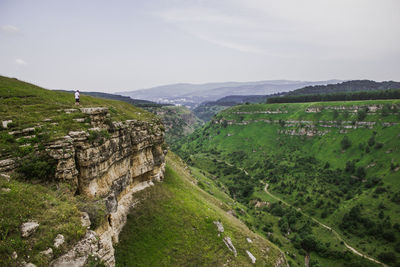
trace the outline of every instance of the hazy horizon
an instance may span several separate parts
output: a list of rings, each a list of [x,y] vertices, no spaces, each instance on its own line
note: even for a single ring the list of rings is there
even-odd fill
[[[13,77],[51,89],[58,89],[106,92],[110,93],[135,90],[176,83],[191,83],[198,84],[234,81],[290,80],[309,81],[366,79],[379,81],[400,80],[400,13],[400,2],[396,0],[340,0],[336,1],[320,0],[297,1],[293,0],[274,1],[252,0],[213,1],[209,0],[167,1],[162,0],[140,1],[74,1],[63,2],[44,0],[33,1],[25,0],[18,1],[4,0],[0,2],[0,75]]]

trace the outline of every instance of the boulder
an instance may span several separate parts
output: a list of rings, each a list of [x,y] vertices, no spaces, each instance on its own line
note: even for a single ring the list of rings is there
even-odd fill
[[[247,250],[246,251],[247,254],[251,260],[252,264],[255,264],[256,263],[256,259],[252,254],[252,253]]]
[[[237,256],[237,252],[236,249],[233,244],[230,237],[225,237],[224,236],[223,241],[228,248],[229,250],[233,252],[235,257]]]
[[[31,222],[27,222],[21,225],[21,229],[22,237],[28,237],[33,233],[36,231],[39,226],[39,223],[35,221],[29,221]]]
[[[88,214],[89,213],[83,212],[81,212],[81,222],[82,226],[87,228],[88,230],[90,227],[91,223],[90,218]]]
[[[48,248],[48,249],[41,252],[39,253],[49,258],[51,258],[53,256],[53,252],[52,248]]]
[[[218,232],[223,233],[224,232],[224,228],[222,223],[218,221],[215,221],[213,222],[217,227]]]
[[[61,246],[64,242],[65,240],[63,235],[59,234],[58,234],[54,240],[54,247],[57,248]]]

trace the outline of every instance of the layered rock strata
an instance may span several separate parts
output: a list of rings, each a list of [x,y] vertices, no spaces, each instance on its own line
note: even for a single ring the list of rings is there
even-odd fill
[[[163,178],[165,165],[163,146],[164,142],[164,134],[159,124],[133,120],[122,122],[109,122],[107,109],[101,108],[80,110],[90,116],[93,128],[88,131],[70,132],[67,136],[48,145],[47,150],[49,155],[57,161],[56,178],[70,183],[77,192],[90,198],[103,199],[107,210],[107,219],[105,223],[93,231],[88,231],[85,237],[80,241],[69,251],[60,257],[51,262],[51,266],[84,266],[90,256],[98,258],[108,266],[114,266],[115,264],[113,244],[118,243],[118,236],[126,222],[128,212],[131,207],[135,205],[134,193],[152,185],[154,181],[159,181]]]

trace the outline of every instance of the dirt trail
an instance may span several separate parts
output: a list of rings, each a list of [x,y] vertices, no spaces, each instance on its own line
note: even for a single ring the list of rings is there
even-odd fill
[[[296,210],[303,214],[305,216],[311,219],[315,222],[319,224],[321,226],[327,229],[333,233],[340,241],[342,241],[346,248],[347,248],[352,252],[357,255],[358,255],[378,264],[380,264],[384,266],[388,266],[383,263],[369,256],[358,251],[354,248],[347,244],[345,241],[335,230],[328,226],[322,223],[316,219],[303,212],[300,208],[296,208]],[[280,201],[286,205],[295,208],[292,205],[286,202],[275,196],[268,191],[268,187],[269,185],[270,184],[266,183],[264,190],[268,195],[278,201]]]

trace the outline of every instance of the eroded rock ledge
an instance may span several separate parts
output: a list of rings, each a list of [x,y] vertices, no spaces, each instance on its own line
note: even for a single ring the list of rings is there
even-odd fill
[[[108,266],[115,266],[115,261],[113,244],[118,243],[118,236],[126,222],[128,212],[131,207],[135,205],[134,193],[154,184],[153,181],[159,181],[163,178],[165,169],[164,132],[158,123],[154,123],[132,120],[121,122],[109,122],[108,117],[108,110],[103,108],[94,108],[80,111],[90,115],[93,128],[88,131],[71,132],[63,138],[47,145],[47,151],[50,156],[57,160],[56,178],[70,183],[77,192],[91,198],[101,198],[105,200],[107,211],[107,219],[105,223],[93,231],[88,231],[85,237],[80,241],[69,251],[60,257],[52,261],[51,266],[83,266],[90,256],[97,257]]]

